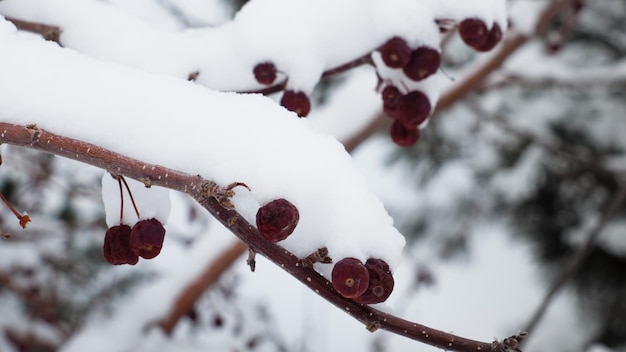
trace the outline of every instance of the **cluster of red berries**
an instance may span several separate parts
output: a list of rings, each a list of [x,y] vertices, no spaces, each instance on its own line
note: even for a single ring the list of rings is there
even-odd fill
[[[303,92],[288,89],[284,91],[280,101],[280,105],[291,111],[295,112],[300,117],[305,117],[310,113],[311,105],[308,95]],[[265,85],[272,85],[276,80],[278,71],[275,65],[271,62],[263,62],[256,65],[253,70],[253,73],[258,83]]]
[[[123,182],[129,194],[135,210],[138,219],[140,217],[139,212],[136,206],[131,192],[125,180],[122,176],[113,176],[117,179],[120,189],[121,202],[120,211],[120,224],[110,227],[106,232],[103,245],[103,253],[105,258],[110,264],[115,265],[129,264],[133,265],[137,264],[139,257],[146,259],[151,259],[157,256],[161,251],[163,244],[166,230],[160,221],[156,218],[142,219],[136,222],[132,227],[126,224],[122,223],[123,213],[123,206],[122,183]]]
[[[406,147],[414,145],[419,140],[419,126],[431,115],[432,104],[424,92],[417,90],[412,90],[404,94],[394,84],[387,84],[382,92],[383,110],[386,115],[394,119],[390,129],[390,134],[392,141],[401,146]],[[421,81],[437,72],[441,62],[441,56],[438,50],[426,46],[422,46],[412,49],[404,39],[399,37],[393,37],[383,44],[378,50],[385,65],[393,69],[401,69],[404,75],[413,82]]]
[[[499,24],[494,22],[491,28],[488,28],[484,21],[476,18],[469,18],[460,22],[458,26],[458,31],[461,38],[466,44],[475,50],[481,52],[491,51],[501,40],[503,34]]]
[[[334,265],[332,272],[332,284],[336,291],[346,298],[350,298],[359,303],[366,304],[374,304],[383,302],[389,297],[393,290],[394,286],[394,280],[389,267],[387,263],[381,259],[369,258],[364,265],[359,259],[349,257],[341,260]]]
[[[160,252],[163,245],[165,234],[165,229],[159,220],[153,218],[137,221],[132,228],[129,225],[123,224],[113,226],[106,231],[103,249],[105,259],[112,265],[117,265],[128,264],[133,265],[137,264],[139,257],[146,259],[151,259],[157,256]]]

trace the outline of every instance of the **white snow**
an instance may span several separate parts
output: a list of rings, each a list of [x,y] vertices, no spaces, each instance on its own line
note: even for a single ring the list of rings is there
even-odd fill
[[[4,121],[25,124],[35,123],[43,129],[96,144],[149,163],[160,164],[192,174],[198,174],[224,185],[234,182],[246,182],[259,204],[274,198],[283,197],[293,202],[300,210],[300,223],[295,233],[281,244],[297,255],[303,257],[326,245],[333,257],[353,256],[364,260],[371,256],[385,259],[393,268],[397,265],[404,242],[381,203],[370,191],[343,148],[334,138],[314,132],[306,121],[279,107],[271,100],[261,96],[218,93],[186,81],[98,61],[38,40],[27,40],[6,31],[0,38],[6,50],[0,70],[3,84],[0,88],[0,107]]]

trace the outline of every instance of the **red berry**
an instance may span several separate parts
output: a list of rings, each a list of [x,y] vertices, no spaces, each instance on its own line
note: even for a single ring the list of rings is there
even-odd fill
[[[103,247],[103,253],[106,260],[113,265],[119,265],[126,264],[135,265],[138,261],[138,255],[133,252],[130,246],[131,229],[130,226],[122,224],[122,225],[113,226],[106,231]]]
[[[389,85],[383,89],[381,94],[383,102],[383,107],[384,113],[393,118],[397,118],[399,112],[403,101],[402,97],[403,97],[402,93],[393,85]]]
[[[162,248],[166,230],[158,219],[152,218],[151,219],[141,220],[139,221],[133,226],[131,234],[131,248],[135,254],[145,259],[151,259],[157,256],[160,252]]]
[[[418,48],[412,52],[410,62],[402,69],[406,76],[415,81],[421,80],[435,73],[438,69],[440,65],[441,59],[439,52],[431,48],[423,46]]]
[[[419,139],[420,132],[417,127],[413,128],[407,127],[399,120],[395,120],[392,124],[390,130],[390,135],[393,142],[400,146],[404,147],[408,147],[416,144]]]
[[[292,203],[284,199],[280,198],[281,199],[276,199],[262,206],[258,211],[256,215],[256,222],[258,230],[261,236],[267,240],[273,242],[277,242],[285,239],[293,232],[299,220],[299,211]]]
[[[482,20],[475,18],[470,18],[464,20],[459,24],[458,29],[460,36],[465,43],[469,46],[475,48],[479,47],[486,42],[489,31],[486,25]]]
[[[487,36],[487,40],[481,45],[477,47],[474,47],[475,50],[483,52],[490,51],[501,41],[503,33],[498,23],[494,23],[492,27]]]
[[[384,302],[389,297],[393,290],[394,286],[394,280],[388,265],[384,260],[371,258],[366,261],[365,266],[369,273],[369,284],[367,290],[361,295],[353,299],[359,303],[368,304],[372,304]]]
[[[401,68],[407,65],[411,57],[411,49],[405,40],[401,38],[397,37],[393,37],[384,44],[379,48],[380,54],[381,52],[382,59],[387,66],[391,68]]]
[[[277,74],[277,70],[274,64],[270,62],[264,62],[256,65],[253,70],[254,75],[256,79],[259,83],[267,85],[271,85],[275,81]]]
[[[419,91],[412,91],[402,97],[401,111],[398,115],[397,119],[409,128],[416,128],[430,115],[431,109],[431,105],[429,100],[423,92]]]
[[[331,273],[333,286],[343,297],[350,298],[354,298],[359,296],[366,292],[369,284],[370,276],[367,268],[361,261],[355,258],[344,258],[336,263]]]
[[[295,112],[299,117],[303,117],[307,116],[310,111],[311,106],[310,101],[306,94],[300,91],[296,92],[291,90],[286,90],[281,98],[280,105],[291,111]]]

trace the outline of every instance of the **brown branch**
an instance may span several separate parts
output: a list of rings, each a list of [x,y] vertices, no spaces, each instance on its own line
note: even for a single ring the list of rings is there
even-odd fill
[[[595,225],[586,236],[585,241],[579,249],[575,252],[562,273],[556,279],[552,284],[546,294],[543,300],[534,313],[526,326],[525,331],[531,333],[536,327],[544,315],[552,300],[565,284],[573,275],[583,262],[593,247],[593,245],[603,229],[619,207],[620,207],[626,197],[626,185],[622,184],[607,208],[602,214]]]
[[[60,44],[60,40],[61,30],[58,26],[49,25],[41,23],[26,21],[10,17],[5,17],[5,19],[13,23],[18,29],[40,34],[47,40],[56,42],[56,43]]]
[[[243,242],[238,240],[228,248],[217,258],[206,267],[206,268],[195,280],[185,287],[172,306],[167,316],[163,318],[159,324],[166,334],[170,335],[178,321],[190,311],[197,300],[210,286],[218,280],[222,273],[228,269],[248,248]]]
[[[161,166],[149,164],[125,156],[89,143],[57,135],[43,130],[34,125],[24,126],[7,123],[0,123],[0,142],[38,150],[69,158],[104,169],[110,172],[139,180],[147,185],[157,185],[186,193],[194,198],[210,213],[252,250],[266,257],[322,297],[365,325],[371,331],[382,329],[446,350],[463,352],[488,351],[500,352],[511,349],[510,344],[518,343],[519,337],[512,337],[500,342],[487,343],[464,338],[391,315],[343,297],[334,290],[331,283],[313,269],[300,264],[302,260],[278,245],[264,240],[259,234],[257,229],[232,208],[227,208],[220,199],[225,189],[218,186],[212,181]]]

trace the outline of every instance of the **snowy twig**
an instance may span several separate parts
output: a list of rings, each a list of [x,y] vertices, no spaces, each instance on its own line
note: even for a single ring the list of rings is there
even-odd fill
[[[5,19],[13,23],[18,29],[40,34],[42,35],[44,39],[55,42],[60,44],[60,39],[61,29],[57,26],[50,25],[22,20],[10,17],[5,17]]]
[[[372,65],[371,52],[364,55],[353,60],[338,66],[330,69],[323,72],[321,78],[327,78],[347,71],[353,68],[366,64]],[[268,87],[256,90],[248,91],[242,91],[238,93],[253,93],[267,95],[279,92],[285,89],[287,84],[286,80]]]
[[[594,243],[603,229],[619,207],[622,205],[626,197],[626,185],[622,184],[605,211],[603,212],[595,226],[588,233],[585,241],[579,249],[574,254],[562,273],[556,279],[552,284],[546,294],[543,300],[534,313],[525,329],[529,333],[534,330],[545,313],[552,300],[563,286],[572,276],[580,266],[593,247]]]
[[[0,142],[35,149],[72,159],[101,168],[113,173],[136,179],[146,184],[160,186],[183,192],[193,197],[208,211],[252,250],[264,256],[279,266],[319,295],[365,325],[371,331],[381,329],[450,351],[471,352],[480,351],[504,351],[513,350],[508,342],[519,340],[519,335],[491,343],[472,340],[457,336],[397,317],[345,298],[335,291],[329,281],[313,269],[302,264],[302,260],[278,245],[267,241],[262,238],[255,227],[247,221],[235,210],[226,206],[222,198],[225,189],[208,180],[161,166],[148,164],[82,141],[57,135],[43,130],[34,125],[23,126],[7,123],[0,123]],[[234,254],[240,249],[234,249]]]
[[[222,273],[232,265],[236,259],[240,257],[248,247],[242,242],[237,240],[217,258],[207,266],[205,270],[193,281],[185,287],[175,301],[166,317],[162,319],[159,324],[165,333],[170,334],[173,330],[179,319],[189,312],[199,297],[214,283],[218,280]]]
[[[478,118],[494,123],[503,130],[523,139],[530,141],[534,144],[543,148],[546,150],[556,154],[562,155],[582,164],[599,174],[607,176],[611,179],[615,178],[615,174],[604,166],[598,159],[598,158],[589,151],[580,147],[564,144],[559,144],[548,141],[529,131],[517,127],[511,124],[507,119],[500,115],[489,112],[481,107],[474,101],[468,101],[467,106],[475,113]]]

